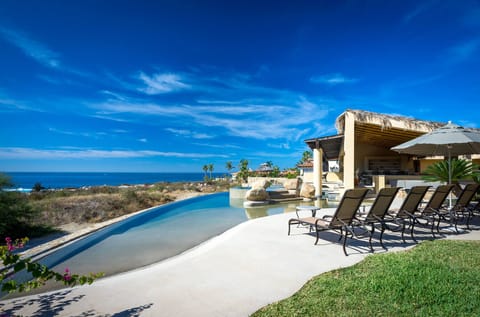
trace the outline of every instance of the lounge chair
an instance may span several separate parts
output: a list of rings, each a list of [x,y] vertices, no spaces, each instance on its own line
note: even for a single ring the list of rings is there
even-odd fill
[[[394,187],[390,188],[384,188],[380,190],[375,199],[373,203],[365,216],[358,215],[354,218],[357,220],[352,223],[354,225],[367,226],[371,227],[370,232],[369,245],[373,253],[372,238],[375,231],[375,226],[379,224],[381,225],[381,231],[379,239],[381,245],[384,249],[388,249],[384,245],[382,239],[384,230],[383,226],[383,222],[384,218],[388,211],[394,199],[400,188],[401,187]]]
[[[413,233],[416,224],[421,225],[425,227],[430,226],[432,237],[435,238],[435,224],[438,220],[439,214],[441,214],[445,207],[444,205],[447,197],[454,187],[454,185],[439,185],[436,189],[427,203],[425,207],[411,214],[410,213],[411,223],[411,233],[412,237],[415,241]]]
[[[475,203],[471,203],[468,208],[470,212],[469,218],[467,224],[467,229],[471,230],[470,229],[469,226],[470,220],[474,218],[475,217],[480,217],[480,200],[477,200]]]
[[[351,189],[346,191],[343,196],[333,216],[324,216],[321,218],[316,217],[298,218],[290,219],[288,223],[288,236],[290,233],[291,225],[298,224],[309,226],[310,230],[315,229],[316,235],[315,246],[318,242],[319,238],[319,233],[322,231],[331,230],[340,233],[340,240],[344,237],[343,246],[344,255],[348,255],[346,251],[346,242],[348,237],[355,235],[351,228],[351,224],[354,217],[366,195],[369,189]]]
[[[382,224],[382,236],[385,229],[396,232],[401,231],[401,236],[404,243],[406,242],[404,235],[406,228],[407,223],[411,229],[411,215],[415,214],[418,210],[419,206],[423,199],[430,186],[413,186],[409,191],[400,208],[396,211],[389,211],[383,219]],[[414,241],[416,241],[413,235],[413,231],[411,231],[411,236]]]
[[[471,184],[467,184],[463,190],[460,194],[454,206],[450,209],[446,209],[438,213],[439,217],[437,226],[437,230],[439,233],[439,227],[442,220],[451,224],[454,222],[455,230],[458,234],[458,220],[467,218],[466,226],[470,231],[469,224],[471,217],[471,211],[470,204],[477,192],[480,188],[480,184],[474,183]]]

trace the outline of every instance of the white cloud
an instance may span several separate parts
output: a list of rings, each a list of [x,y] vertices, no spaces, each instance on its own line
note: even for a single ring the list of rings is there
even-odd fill
[[[146,86],[138,88],[138,90],[150,95],[162,94],[182,90],[188,89],[191,87],[189,85],[182,82],[182,79],[179,75],[170,73],[158,74],[154,74],[153,76],[149,76],[141,71],[138,77]]]
[[[152,103],[144,103],[133,101],[113,100],[91,106],[101,111],[96,115],[111,116],[156,116],[174,118],[189,125],[193,119],[195,125],[218,128],[226,131],[227,135],[264,140],[270,138],[284,138],[292,140],[297,140],[308,131],[302,125],[309,124],[321,119],[327,115],[328,106],[314,103],[301,96],[289,104],[241,104],[237,106],[229,105],[214,105],[210,106],[204,105],[159,105]],[[209,134],[195,133],[185,129],[166,129],[172,133],[199,139],[214,138]],[[154,124],[155,120],[149,120]]]
[[[189,138],[198,139],[209,139],[214,138],[214,136],[203,133],[194,132],[189,130],[181,129],[166,128],[165,130],[174,134],[178,136],[181,136]]]
[[[54,68],[60,68],[60,61],[58,58],[58,54],[42,44],[29,38],[28,36],[21,32],[8,29],[0,27],[0,32],[6,40],[22,50],[24,54],[32,58],[41,64],[47,67]]]
[[[359,80],[355,78],[350,78],[346,77],[340,73],[336,73],[332,74],[328,74],[319,76],[314,76],[310,78],[311,83],[324,84],[332,85],[345,84],[350,84],[355,83]]]
[[[138,151],[124,150],[103,150],[81,149],[71,149],[67,150],[63,149],[57,149],[49,150],[29,148],[0,148],[0,159],[100,159],[98,158],[104,159],[113,158],[117,159],[130,158],[155,157],[166,157],[189,158],[209,158],[216,157],[225,158],[229,156],[219,154],[191,153],[170,152],[166,152],[147,150]]]
[[[143,143],[147,143],[149,141],[145,138],[140,138],[142,139],[138,139],[138,141]]]

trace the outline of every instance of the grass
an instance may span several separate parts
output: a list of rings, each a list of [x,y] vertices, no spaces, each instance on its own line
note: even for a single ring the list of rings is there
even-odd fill
[[[425,242],[406,252],[389,253],[369,256],[363,261],[354,266],[329,272],[313,278],[300,290],[291,297],[261,309],[252,315],[256,317],[277,316],[419,316],[480,316],[480,241],[464,241],[437,240]]]

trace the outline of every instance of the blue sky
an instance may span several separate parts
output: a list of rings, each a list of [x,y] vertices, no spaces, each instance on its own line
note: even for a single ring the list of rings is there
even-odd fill
[[[253,168],[266,161],[271,161],[282,169],[294,166],[308,148],[303,141],[309,138],[335,134],[334,119],[346,109],[358,109],[444,122],[450,120],[465,126],[480,127],[480,3],[476,1],[135,1],[34,1],[2,0],[0,6],[0,171],[63,171],[202,172],[202,165],[213,164],[216,172],[224,172],[227,160],[238,166],[240,159],[247,159]]]

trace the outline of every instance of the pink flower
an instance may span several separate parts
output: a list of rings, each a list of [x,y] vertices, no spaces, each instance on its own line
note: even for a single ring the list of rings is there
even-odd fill
[[[72,276],[70,271],[68,267],[66,269],[65,267],[65,272],[63,277],[65,282],[66,280],[67,282],[71,280]]]
[[[12,243],[12,241],[10,237],[6,237],[5,239],[7,247],[9,252],[13,252],[11,251],[15,250],[15,246]]]

